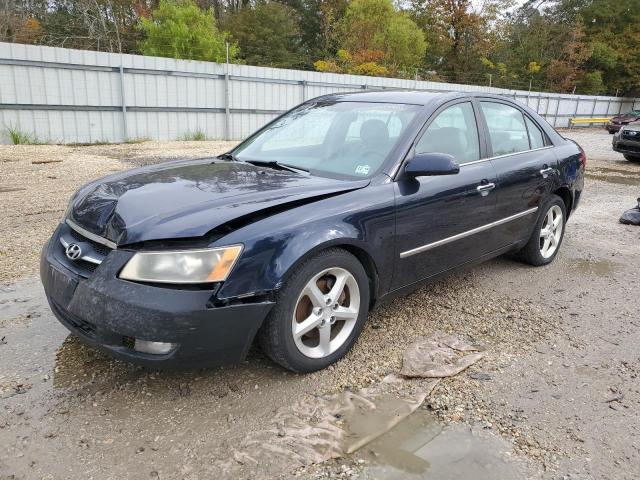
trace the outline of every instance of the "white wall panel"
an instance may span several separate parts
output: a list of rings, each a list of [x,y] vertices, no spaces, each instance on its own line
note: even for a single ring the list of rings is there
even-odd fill
[[[461,91],[494,93],[514,97],[542,115],[555,127],[567,126],[572,116],[598,116],[613,115],[640,106],[640,101],[626,98],[584,96],[508,90],[479,86],[349,75],[202,62],[6,43],[0,44],[0,142],[8,142],[7,127],[17,127],[43,141],[64,142],[122,141],[127,138],[176,139],[200,130],[213,139],[245,137],[285,110],[313,97],[334,93],[360,91],[398,88],[434,91]],[[226,132],[225,108],[227,99],[224,75],[228,67],[229,77],[230,133]],[[126,133],[122,103],[122,81],[126,106]],[[121,79],[121,66],[125,69]]]

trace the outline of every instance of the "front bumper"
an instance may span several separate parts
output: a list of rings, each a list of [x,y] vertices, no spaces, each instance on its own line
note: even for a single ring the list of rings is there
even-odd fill
[[[272,302],[264,301],[215,306],[215,290],[187,289],[136,283],[119,279],[117,275],[134,252],[113,249],[87,277],[73,270],[73,265],[63,255],[59,239],[61,233],[66,227],[61,225],[42,251],[40,267],[41,279],[52,311],[62,324],[87,343],[98,347],[118,358],[154,368],[195,368],[239,362],[244,358],[262,322],[273,306]],[[175,349],[166,354],[148,354],[133,350],[133,339],[177,344]]]
[[[630,140],[617,135],[613,138],[612,145],[614,151],[625,154],[640,156],[640,134],[637,136],[637,140]]]

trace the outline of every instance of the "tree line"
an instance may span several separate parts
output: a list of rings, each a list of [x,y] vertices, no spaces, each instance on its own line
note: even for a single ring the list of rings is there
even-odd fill
[[[568,93],[634,95],[640,93],[640,0],[529,0],[520,5],[514,0],[405,0],[401,2],[390,0],[0,0],[0,40],[13,42],[222,62],[227,61],[255,65],[376,76],[386,76]]]

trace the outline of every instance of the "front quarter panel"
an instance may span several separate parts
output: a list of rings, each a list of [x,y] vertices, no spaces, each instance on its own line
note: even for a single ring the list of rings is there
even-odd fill
[[[292,209],[258,221],[235,231],[216,241],[214,245],[244,244],[244,249],[238,262],[218,293],[219,300],[267,294],[281,287],[287,276],[298,264],[322,249],[340,245],[347,245],[365,252],[374,263],[376,271],[378,293],[388,291],[390,280],[392,276],[394,247],[393,242],[395,226],[394,213],[394,196],[392,183],[382,182]]]

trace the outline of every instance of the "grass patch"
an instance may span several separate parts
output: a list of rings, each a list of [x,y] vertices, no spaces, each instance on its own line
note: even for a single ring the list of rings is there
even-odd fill
[[[151,141],[151,139],[147,137],[136,137],[134,138],[129,138],[124,141],[125,144],[140,144],[146,142]]]
[[[14,145],[40,145],[46,143],[39,140],[35,135],[21,130],[17,127],[13,126],[10,126],[5,129],[11,140]]]
[[[89,142],[75,142],[64,144],[67,146],[75,147],[94,146],[107,145],[111,145],[114,143],[106,140],[95,140],[97,141]]]
[[[180,140],[185,141],[204,141],[207,139],[205,133],[200,130],[197,130],[193,132],[188,132],[183,135],[180,139]]]

